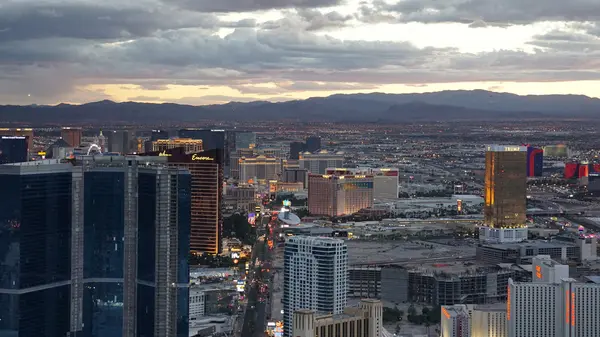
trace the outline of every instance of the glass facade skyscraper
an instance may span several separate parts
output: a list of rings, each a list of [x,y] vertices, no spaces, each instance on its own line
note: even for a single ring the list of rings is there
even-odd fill
[[[82,156],[70,164],[54,159],[14,164],[0,165],[0,303],[0,337],[67,337],[188,337],[189,270],[187,261],[190,248],[191,176],[188,170],[170,165],[165,157],[109,156]]]
[[[28,142],[27,137],[19,136],[0,136],[0,164],[4,164],[24,162],[28,161]]]
[[[83,274],[81,282],[73,282],[82,285],[83,291],[79,294],[83,312],[79,323],[72,315],[71,319],[79,328],[77,336],[90,337],[124,337],[183,336],[188,334],[188,264],[190,220],[190,199],[191,177],[188,170],[168,166],[166,157],[137,157],[133,156],[99,157],[84,157],[75,166],[74,181],[80,182],[75,190],[84,193],[78,204],[83,204],[83,245],[74,247],[73,254],[83,256]],[[74,302],[80,300],[75,293]]]
[[[69,332],[71,261],[71,165],[55,163],[46,165],[35,165],[31,163],[0,165],[0,185],[2,189],[0,196],[0,336],[37,337],[41,335],[51,337],[64,337]]]

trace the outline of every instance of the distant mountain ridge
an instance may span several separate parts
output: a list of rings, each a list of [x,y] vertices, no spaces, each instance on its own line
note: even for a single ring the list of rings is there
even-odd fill
[[[61,104],[54,106],[0,106],[0,121],[6,123],[45,124],[126,123],[153,124],[159,123],[190,122],[201,120],[227,120],[246,121],[269,120],[326,121],[351,122],[400,122],[423,121],[480,120],[558,118],[594,118],[600,114],[600,99],[579,95],[558,95],[524,96],[480,90],[468,91],[460,90],[415,94],[391,94],[379,93],[357,94],[337,94],[327,97],[320,97],[277,103],[258,101],[246,103],[234,102],[218,105],[194,106],[170,103],[157,104],[130,102],[117,103],[107,100],[79,105]]]

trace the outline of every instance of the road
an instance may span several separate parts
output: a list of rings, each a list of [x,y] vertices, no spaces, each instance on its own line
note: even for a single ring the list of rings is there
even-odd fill
[[[270,260],[270,252],[267,246],[267,240],[260,237],[253,248],[251,267],[251,272],[247,281],[247,304],[240,336],[243,337],[262,337],[266,328],[266,317],[267,301],[259,301],[259,288],[261,284],[268,284],[270,279],[270,272],[266,271],[259,265],[255,265],[257,258],[260,262]],[[264,233],[268,237],[268,232],[263,228],[267,225],[263,221],[265,218],[267,222],[269,217],[263,217],[261,221],[262,228],[257,229],[259,237]]]

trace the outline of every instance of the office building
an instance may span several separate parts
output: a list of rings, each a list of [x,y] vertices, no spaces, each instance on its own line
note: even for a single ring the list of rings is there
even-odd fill
[[[307,188],[308,180],[308,171],[304,169],[294,168],[284,168],[281,180],[286,183],[302,183],[304,188]]]
[[[0,128],[0,136],[9,136],[26,137],[27,139],[28,145],[28,149],[32,150],[34,147],[33,141],[34,135],[33,129],[29,128]]]
[[[152,152],[166,152],[173,149],[178,148],[183,148],[185,153],[197,153],[203,151],[203,141],[194,139],[186,138],[177,138],[173,139],[160,139],[152,142]]]
[[[330,238],[318,237],[293,236],[286,240],[284,251],[284,288],[283,293],[284,337],[291,337],[293,330],[293,315],[296,310],[305,309],[334,314],[341,314],[346,305],[348,268],[347,246],[343,240]]]
[[[107,138],[107,145],[108,152],[121,154],[125,155],[131,152],[130,150],[132,146],[132,139],[130,131],[126,130],[114,130],[108,132],[106,136]]]
[[[527,146],[527,177],[541,177],[543,174],[543,157],[544,153],[543,149],[539,148],[535,148],[531,146]]]
[[[223,200],[223,168],[218,164],[223,162],[221,156],[223,151],[212,150],[195,153],[186,153],[182,147],[178,147],[162,152],[145,153],[144,156],[164,156],[170,165],[187,169],[191,173],[192,181],[191,196],[192,200],[190,248],[191,252],[199,254],[207,253],[212,254],[219,254],[221,250],[222,230],[222,211],[221,207]]]
[[[327,168],[342,168],[344,163],[344,156],[342,152],[331,154],[325,150],[324,150],[314,154],[307,152],[300,155],[299,164],[299,168],[308,170],[311,174],[325,174]]]
[[[441,306],[441,337],[471,337],[470,314],[467,305],[456,305],[452,306]]]
[[[325,313],[317,313],[313,310],[303,309],[295,311],[293,317],[293,331],[292,336],[299,337],[334,337],[338,336],[351,337],[378,337],[383,336],[383,309],[381,301],[370,299],[362,299],[357,307],[351,307],[345,308],[342,314],[337,315]]]
[[[165,157],[108,156],[85,156],[77,158],[73,172],[73,214],[72,219],[73,233],[71,255],[73,259],[71,302],[71,331],[78,332],[71,335],[96,337],[109,336],[139,337],[162,336],[184,337],[188,335],[189,270],[187,261],[189,252],[190,200],[191,177],[188,171],[169,166]]]
[[[28,142],[26,137],[20,136],[0,136],[0,164],[6,164],[24,162],[28,161],[29,154],[28,149]]]
[[[321,150],[321,138],[316,136],[311,136],[306,139],[305,151],[312,153],[314,153]]]
[[[82,130],[81,128],[69,127],[64,127],[61,131],[61,137],[69,146],[73,147],[77,147],[81,146],[82,134]]]
[[[348,284],[348,296],[356,298],[369,298],[384,299],[391,302],[398,303],[408,301],[408,291],[409,285],[408,270],[400,266],[393,265],[385,266],[379,266],[372,265],[368,266],[353,266],[349,267]],[[335,231],[331,233],[335,236]]]
[[[527,239],[526,214],[526,174],[527,148],[523,146],[512,146],[490,145],[486,150],[485,185],[484,220],[484,226],[480,227],[480,240],[504,242],[519,242]]]
[[[497,266],[484,267],[478,266],[470,266],[459,263],[447,265],[423,265],[408,271],[408,296],[410,302],[419,303],[426,303],[434,305],[477,304],[482,304],[498,302],[506,300],[508,280],[516,277],[516,271],[509,268]]]
[[[334,174],[321,175],[313,174],[309,174],[308,181],[308,208],[311,215],[322,215],[332,217],[346,215],[351,215],[362,209],[373,207],[373,175],[352,175],[344,173],[334,172]]]
[[[244,158],[239,159],[240,173],[240,181],[246,183],[250,181],[273,180],[279,180],[281,173],[281,159],[274,157],[269,157],[262,155],[256,157]]]
[[[0,271],[0,336],[37,337],[41,335],[51,337],[65,337],[70,330],[72,259],[71,249],[72,231],[71,223],[72,193],[71,165],[54,160],[39,161],[0,165],[1,200],[0,205],[0,260],[2,264]]]
[[[306,151],[305,148],[305,143],[301,142],[291,142],[290,145],[290,152],[289,159],[295,160],[299,160],[300,158],[300,154]]]
[[[231,147],[233,151],[240,149],[251,149],[255,148],[257,144],[256,133],[249,131],[234,131],[230,138]]]

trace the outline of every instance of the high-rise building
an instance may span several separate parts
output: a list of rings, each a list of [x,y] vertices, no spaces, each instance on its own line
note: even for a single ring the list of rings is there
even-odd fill
[[[229,141],[233,144],[232,148],[232,152],[238,149],[251,149],[256,147],[257,142],[256,133],[249,131],[234,131]]]
[[[33,142],[34,134],[33,129],[29,128],[0,128],[0,136],[18,136],[27,137],[28,145],[28,149],[31,150],[35,147],[34,146]]]
[[[27,137],[21,136],[0,136],[0,164],[4,164],[24,162],[28,162],[28,144]]]
[[[496,304],[475,306],[471,314],[471,336],[474,337],[482,336],[491,337],[507,337],[508,333],[506,313],[506,307],[501,303]]]
[[[174,139],[160,139],[152,142],[152,151],[159,152],[165,152],[172,149],[179,148],[183,148],[185,153],[197,153],[203,151],[203,141],[198,139],[182,138],[176,138]]]
[[[308,209],[311,215],[323,215],[332,217],[353,214],[362,209],[373,207],[373,175],[355,175],[346,171],[337,171],[330,174],[323,175],[309,174],[308,179]]]
[[[304,152],[305,152],[305,143],[301,142],[291,142],[290,145],[290,154],[289,159],[298,160],[300,159],[300,154]]]
[[[281,159],[274,157],[269,157],[262,155],[256,157],[244,158],[239,158],[240,174],[240,181],[245,183],[251,180],[253,181],[260,180],[279,180],[281,173]]]
[[[527,146],[527,163],[526,167],[527,173],[527,177],[541,177],[543,174],[543,156],[544,152],[543,149],[535,148],[531,146]]]
[[[131,141],[132,139],[130,131],[126,130],[115,130],[107,132],[107,138],[108,152],[118,153],[123,155],[130,153],[131,145]]]
[[[72,257],[71,251],[72,229],[71,225],[72,193],[71,165],[54,160],[39,161],[0,165],[0,262],[0,336],[37,337],[41,335],[51,337],[65,337],[70,330],[71,299]]]
[[[190,247],[191,176],[187,170],[175,167],[156,169],[140,169],[139,174],[138,187],[139,191],[138,240],[137,257],[145,257],[138,260],[137,305],[137,336],[142,337],[169,336],[178,337],[189,337],[189,267],[188,262]]]
[[[223,169],[221,165],[223,152],[218,150],[212,150],[195,153],[187,153],[180,147],[162,152],[145,153],[144,156],[164,156],[171,165],[184,168],[190,171],[192,179],[191,196],[191,223],[190,246],[191,252],[200,254],[204,253],[217,254],[221,253],[222,229],[222,212],[221,207],[223,199]]]
[[[187,261],[189,250],[191,176],[187,170],[171,167],[165,157],[105,156],[85,156],[77,158],[73,172],[73,207],[72,218],[73,236],[71,240],[71,336],[88,336],[92,337],[113,336],[134,337],[166,336],[179,337],[188,336],[188,294],[189,272]]]
[[[377,200],[398,199],[399,187],[398,183],[399,171],[397,168],[327,168],[325,174],[337,174],[360,175],[366,175],[373,176],[373,198]]]
[[[523,146],[511,146],[489,145],[486,151],[485,184],[484,225],[480,229],[480,239],[504,242],[517,242],[527,239],[526,214],[526,174],[527,148]]]
[[[81,146],[82,134],[82,130],[81,128],[69,127],[64,127],[61,131],[61,137],[69,146],[73,147],[77,147]]]
[[[509,280],[509,293],[506,311],[509,337],[519,337],[523,336],[534,337],[561,337],[565,336],[592,337],[600,336],[600,325],[589,323],[600,321],[600,283],[580,283],[571,278],[562,279],[560,283],[517,283]]]
[[[308,171],[304,169],[294,168],[284,168],[282,175],[282,181],[288,183],[302,183],[304,188],[307,188],[308,180]]]
[[[441,306],[441,337],[471,337],[470,314],[467,305],[455,305],[451,306]]]
[[[296,310],[305,309],[334,314],[341,314],[346,305],[347,295],[347,279],[348,271],[347,246],[343,240],[330,238],[316,237],[293,236],[286,240],[284,252],[284,286],[283,293],[284,337],[291,337],[293,330],[293,315]]]
[[[227,138],[228,133],[221,129],[201,129],[190,128],[178,130],[178,134],[180,138],[189,138],[203,141],[203,151],[210,151],[215,150],[221,153],[217,156],[222,161],[218,163],[222,168],[223,172],[229,171],[224,168],[229,167],[230,155]]]
[[[306,144],[305,148],[307,152],[313,153],[321,150],[321,138],[317,136],[311,136],[306,139]]]
[[[461,304],[441,306],[441,337],[507,337],[506,305],[499,303],[486,305],[469,305]]]
[[[557,263],[548,255],[538,255],[532,259],[532,281],[535,283],[560,283],[562,279],[569,278],[569,266]]]
[[[307,152],[300,155],[299,163],[299,167],[308,171],[313,174],[325,174],[327,168],[339,168],[343,167],[344,161],[344,156],[342,152],[331,154],[325,150],[324,150],[314,154]]]

